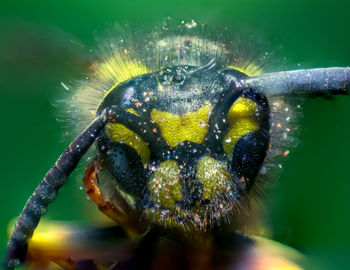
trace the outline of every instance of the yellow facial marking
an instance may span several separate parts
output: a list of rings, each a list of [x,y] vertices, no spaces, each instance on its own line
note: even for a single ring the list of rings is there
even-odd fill
[[[202,143],[208,131],[208,122],[210,113],[212,109],[211,105],[207,105],[202,107],[197,111],[188,113],[181,116],[167,112],[160,111],[156,109],[152,109],[151,116],[152,120],[158,125],[161,131],[162,136],[167,143],[170,147],[174,147],[180,143],[184,141],[189,141],[197,143]]]
[[[176,161],[172,160],[168,160],[161,163],[154,174],[151,177],[148,185],[151,196],[153,202],[160,205],[163,208],[167,209],[171,209],[175,208],[175,203],[182,200],[181,187],[179,178],[180,170],[178,166]]]
[[[227,118],[229,124],[229,128],[227,133],[224,138],[223,143],[223,148],[225,153],[229,159],[232,159],[233,150],[237,142],[241,137],[250,132],[257,130],[259,127],[257,116],[257,112],[258,108],[255,102],[247,98],[241,97],[235,101],[235,102],[231,107],[228,113]]]
[[[231,190],[231,176],[227,170],[227,165],[211,157],[206,156],[200,160],[197,164],[197,169],[196,167],[197,172],[196,176],[202,185],[203,193],[202,197],[207,200],[214,201],[222,194]]]
[[[150,157],[150,151],[145,142],[134,132],[124,126],[120,124],[112,123],[111,123],[106,126],[105,131],[109,139],[110,139],[115,142],[125,144],[131,148],[136,151],[140,158],[142,163],[147,164],[149,163]],[[138,115],[134,109],[128,109],[127,111],[136,115]]]

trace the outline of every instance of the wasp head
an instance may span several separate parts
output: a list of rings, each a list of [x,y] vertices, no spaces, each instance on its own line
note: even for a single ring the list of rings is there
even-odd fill
[[[103,165],[112,175],[117,188],[132,197],[135,207],[141,209],[147,218],[156,224],[193,225],[197,228],[204,228],[223,219],[230,220],[245,199],[264,160],[269,141],[269,106],[266,98],[250,89],[241,90],[233,82],[247,76],[235,69],[219,67],[210,62],[206,67],[179,66],[163,69],[157,72],[141,75],[118,85],[109,91],[100,105],[98,113],[111,106],[117,106],[123,113],[127,113],[123,123],[109,123],[98,141],[99,151],[103,161]]]

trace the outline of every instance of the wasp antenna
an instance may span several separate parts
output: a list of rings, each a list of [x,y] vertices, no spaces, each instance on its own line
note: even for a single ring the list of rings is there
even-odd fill
[[[77,137],[61,155],[52,168],[48,172],[27,202],[18,219],[8,243],[7,258],[6,256],[5,267],[8,269],[12,269],[24,262],[26,252],[29,240],[38,224],[48,205],[50,203],[55,199],[57,191],[64,185],[69,175],[75,168],[82,157],[94,142],[97,136],[104,126],[107,119],[105,110]]]
[[[98,137],[100,133],[107,123],[111,122],[118,123],[128,123],[130,114],[123,113],[113,106],[102,111],[91,123],[69,146],[61,155],[51,169],[47,173],[32,195],[27,202],[16,223],[8,243],[6,259],[4,263],[5,269],[13,269],[24,262],[28,244],[28,242],[31,238],[35,229],[39,222],[41,217],[45,212],[49,203],[54,200],[58,191],[65,183],[68,177],[75,168],[80,160]]]
[[[334,67],[328,68],[309,69],[269,73],[246,79],[241,81],[242,86],[252,88],[257,92],[268,94],[281,95],[279,94],[302,93],[308,93],[312,92],[325,93],[334,93],[332,94],[346,93],[346,91],[350,86],[350,67]]]

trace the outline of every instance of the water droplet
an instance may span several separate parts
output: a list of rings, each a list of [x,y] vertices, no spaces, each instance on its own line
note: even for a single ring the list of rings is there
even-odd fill
[[[259,173],[264,175],[265,173],[266,175],[267,170],[265,166],[262,166],[259,172]]]

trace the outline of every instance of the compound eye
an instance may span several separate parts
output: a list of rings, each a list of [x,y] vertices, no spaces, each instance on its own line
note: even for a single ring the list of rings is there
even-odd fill
[[[223,141],[223,148],[226,155],[231,161],[231,168],[234,174],[239,177],[240,181],[246,184],[248,190],[253,183],[254,179],[259,171],[265,158],[269,143],[270,138],[269,131],[269,106],[266,98],[251,91],[249,91],[234,102],[229,111],[227,116],[228,126],[228,130]]]
[[[103,135],[98,143],[100,152],[102,154],[104,165],[111,173],[122,190],[129,194],[134,196],[141,199],[142,193],[145,189],[146,180],[145,179],[145,171],[150,159],[150,150],[145,142],[140,137],[137,133],[120,124],[114,123],[110,123],[106,127]],[[133,109],[126,110],[137,115]]]
[[[143,192],[145,188],[145,183],[146,183],[144,170],[144,166],[141,161],[140,158],[134,150],[126,145],[121,143],[109,142],[104,141],[103,146],[104,150],[101,151],[103,158],[103,168],[105,169],[115,178],[116,182],[121,189],[128,194],[136,198],[141,198]]]

